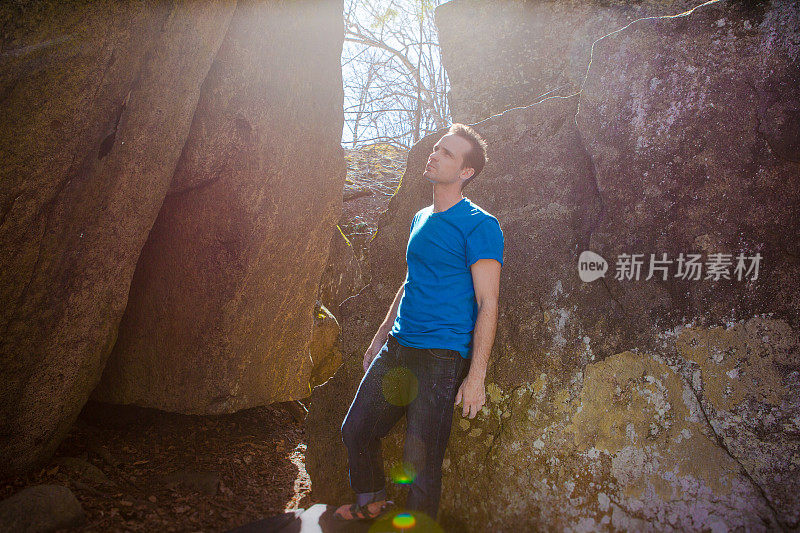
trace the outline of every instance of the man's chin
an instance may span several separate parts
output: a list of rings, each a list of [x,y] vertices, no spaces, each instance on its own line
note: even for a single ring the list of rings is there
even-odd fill
[[[441,177],[437,175],[436,169],[428,169],[426,168],[423,172],[422,176],[432,183],[437,183],[441,182]]]

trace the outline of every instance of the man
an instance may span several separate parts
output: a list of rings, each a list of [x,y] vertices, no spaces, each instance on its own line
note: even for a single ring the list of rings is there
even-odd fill
[[[407,420],[403,463],[393,470],[397,482],[410,483],[407,506],[436,520],[441,492],[441,467],[451,428],[453,405],[461,404],[463,417],[474,418],[485,402],[484,382],[488,359],[495,336],[504,237],[497,219],[464,197],[461,189],[478,175],[486,163],[486,143],[473,129],[457,123],[435,145],[422,175],[433,184],[433,204],[417,212],[412,222],[406,255],[408,269],[406,278],[363,358],[365,373],[342,426],[342,435],[348,454],[351,486],[356,494],[356,504],[340,506],[334,515],[341,520],[370,519],[388,510],[380,441],[405,413]]]

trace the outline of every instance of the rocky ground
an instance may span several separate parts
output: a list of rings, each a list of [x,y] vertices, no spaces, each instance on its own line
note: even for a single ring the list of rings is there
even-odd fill
[[[92,403],[87,406],[52,460],[43,468],[28,475],[4,480],[0,484],[0,498],[6,498],[28,486],[47,484],[68,486],[75,494],[85,513],[85,522],[72,531],[224,531],[269,516],[309,505],[310,481],[304,467],[304,429],[288,412],[278,406],[256,408],[225,416],[186,416],[139,408]]]

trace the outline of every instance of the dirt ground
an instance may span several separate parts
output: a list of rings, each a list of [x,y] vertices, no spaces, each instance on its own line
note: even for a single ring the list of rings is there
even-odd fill
[[[165,531],[170,532],[223,531],[288,510],[307,507],[312,504],[310,497],[311,483],[304,466],[305,438],[303,427],[283,409],[276,406],[256,408],[225,416],[195,416],[172,414],[150,409],[89,403],[51,461],[43,468],[30,474],[0,481],[0,498],[6,498],[26,486],[49,483],[67,485],[80,501],[87,518],[84,525],[70,531]],[[108,482],[86,463],[94,466],[107,476]]]

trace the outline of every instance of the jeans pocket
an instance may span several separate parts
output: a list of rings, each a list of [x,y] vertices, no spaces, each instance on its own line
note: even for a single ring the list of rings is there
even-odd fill
[[[456,361],[456,359],[461,357],[460,353],[455,350],[446,349],[438,348],[427,348],[426,350],[429,354],[438,359],[450,361]]]

